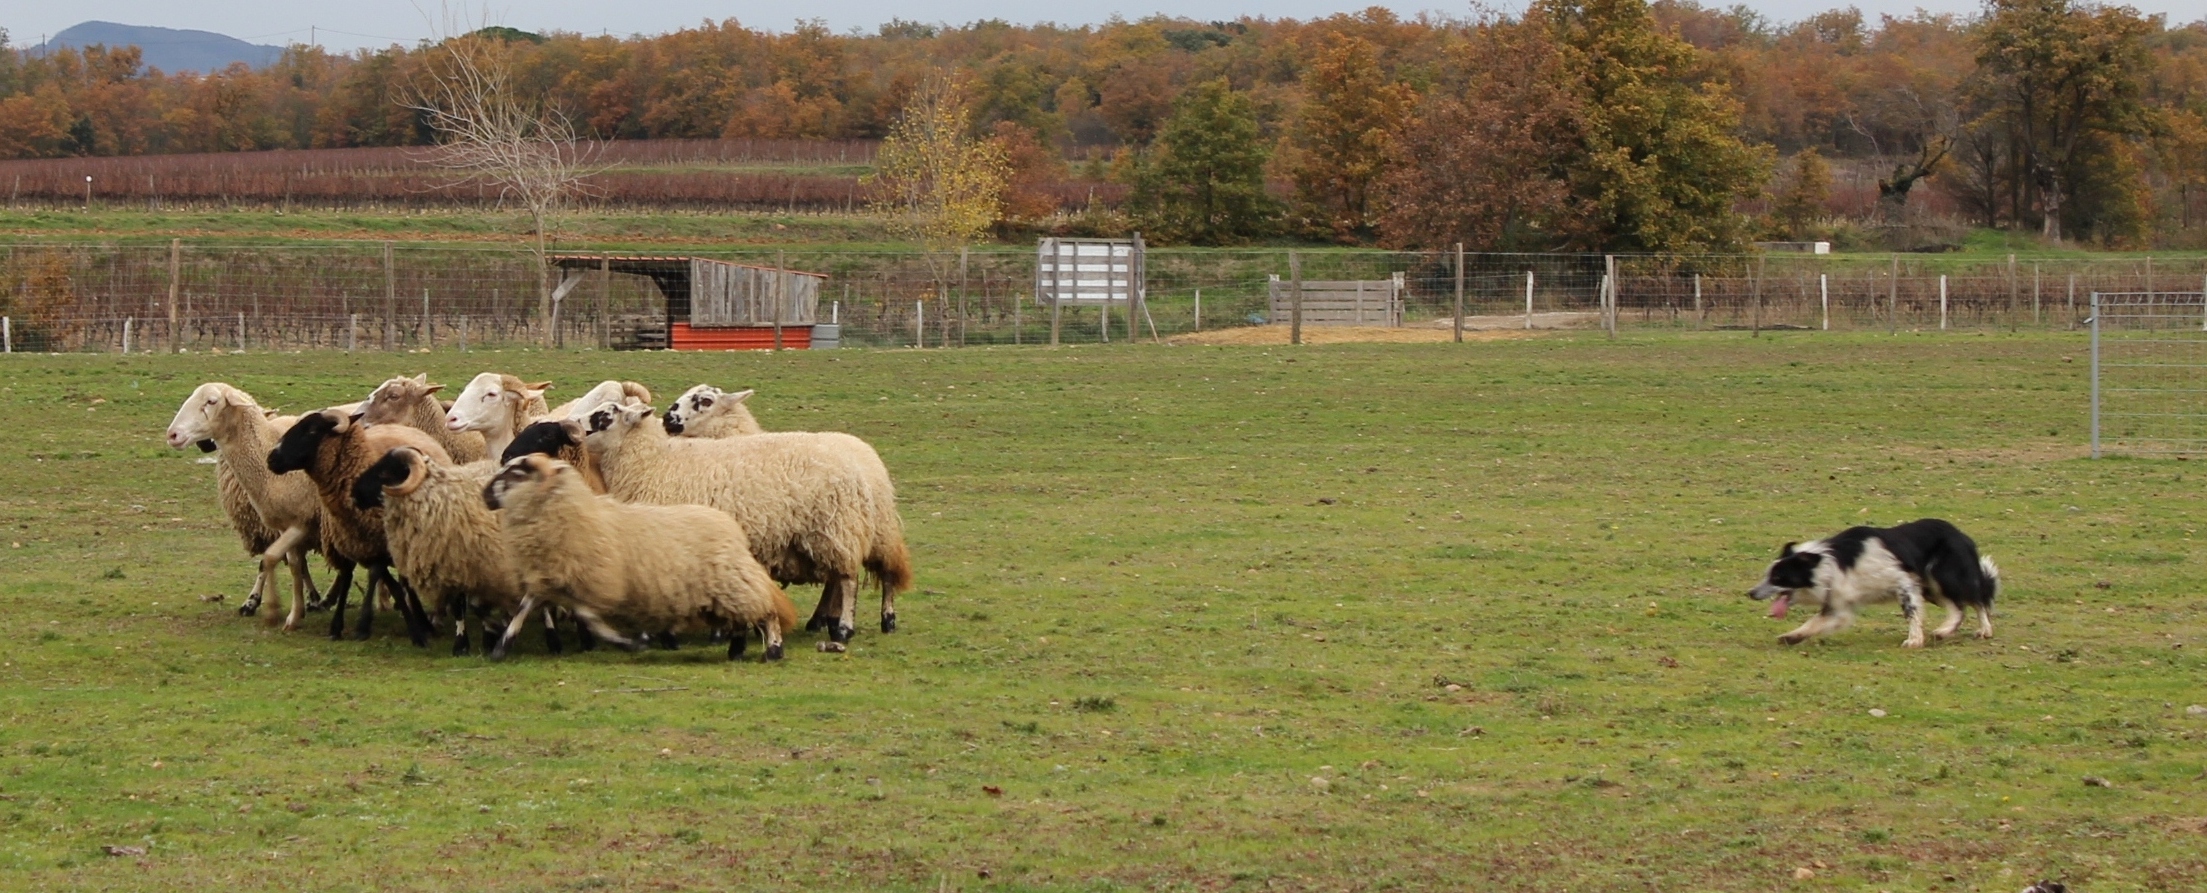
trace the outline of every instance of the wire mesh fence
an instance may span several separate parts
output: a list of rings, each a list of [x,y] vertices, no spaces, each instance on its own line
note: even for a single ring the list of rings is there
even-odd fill
[[[1337,249],[1149,249],[1143,303],[1063,309],[1055,334],[1062,343],[1088,343],[1172,337],[1200,330],[1286,323],[1268,299],[1271,278],[1376,282],[1402,275],[1403,327],[1452,328],[1460,301],[1469,328],[1639,327],[1843,330],[1967,330],[2078,326],[2092,291],[2158,295],[2203,288],[2207,259],[2110,258],[2039,261],[1928,256],[1778,255],[1663,257],[1533,254],[1467,254]],[[367,242],[276,245],[0,242],[0,304],[8,350],[79,352],[170,350],[399,350],[526,346],[615,349],[666,343],[668,302],[650,277],[596,272],[552,302],[559,274],[518,248]],[[901,347],[1047,343],[1052,336],[1052,313],[1033,298],[1037,256],[1032,248],[1000,247],[945,253],[806,247],[687,250],[684,255],[825,273],[818,318],[839,325],[844,346]]]
[[[2095,293],[2087,297],[2091,335],[2091,444],[2095,459],[2105,454],[2158,455],[2207,452],[2207,287],[2198,292],[2168,292],[2150,291]]]

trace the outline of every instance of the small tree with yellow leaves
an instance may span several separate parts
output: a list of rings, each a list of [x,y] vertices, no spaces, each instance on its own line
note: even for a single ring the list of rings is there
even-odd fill
[[[947,285],[959,251],[982,238],[1000,217],[1011,165],[997,140],[976,138],[971,126],[971,114],[962,84],[948,77],[933,77],[919,85],[884,138],[876,158],[876,170],[862,181],[869,193],[871,210],[887,219],[892,231],[919,244],[934,281],[937,298],[947,294]]]

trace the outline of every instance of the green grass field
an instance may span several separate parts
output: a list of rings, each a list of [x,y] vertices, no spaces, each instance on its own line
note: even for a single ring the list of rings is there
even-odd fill
[[[0,437],[0,614],[0,888],[1024,890],[2013,890],[2050,875],[2085,893],[2192,889],[2207,870],[2207,721],[2184,710],[2205,701],[2197,469],[2184,461],[2084,460],[2082,336],[1714,334],[1292,349],[1164,347],[715,355],[568,353],[5,358]],[[872,440],[897,476],[920,577],[893,636],[862,629],[850,655],[821,655],[802,633],[781,665],[724,662],[718,649],[547,657],[534,640],[504,665],[409,646],[392,615],[369,643],[277,632],[234,615],[249,569],[215,502],[211,468],[162,445],[161,430],[193,385],[219,378],[290,411],[358,398],[385,376],[425,370],[455,388],[484,368],[555,379],[567,390],[610,376],[672,391],[701,380],[749,388],[768,428],[845,429]],[[2006,571],[1998,638],[1904,652],[1897,608],[1876,609],[1852,632],[1792,649],[1744,593],[1782,542],[1926,515],[1957,520]]]

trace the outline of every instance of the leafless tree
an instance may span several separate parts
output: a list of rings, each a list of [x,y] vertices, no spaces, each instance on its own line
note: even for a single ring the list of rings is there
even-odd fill
[[[540,318],[544,320],[547,347],[556,341],[557,310],[547,252],[548,234],[560,209],[586,191],[595,145],[581,139],[569,117],[545,101],[524,96],[516,83],[507,42],[495,35],[478,32],[445,40],[415,78],[407,105],[424,119],[439,138],[431,158],[436,165],[453,174],[457,183],[475,183],[496,188],[501,201],[512,200],[529,214],[539,279]]]

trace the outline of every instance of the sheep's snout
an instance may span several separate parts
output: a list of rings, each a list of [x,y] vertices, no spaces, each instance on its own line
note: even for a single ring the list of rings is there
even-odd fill
[[[166,439],[169,446],[174,449],[183,449],[191,440],[184,432],[172,428],[166,431]]]
[[[467,430],[467,423],[455,412],[446,414],[446,424],[449,431],[459,432]]]
[[[680,435],[683,430],[683,422],[675,409],[671,408],[663,414],[662,423],[666,432],[671,435]]]

